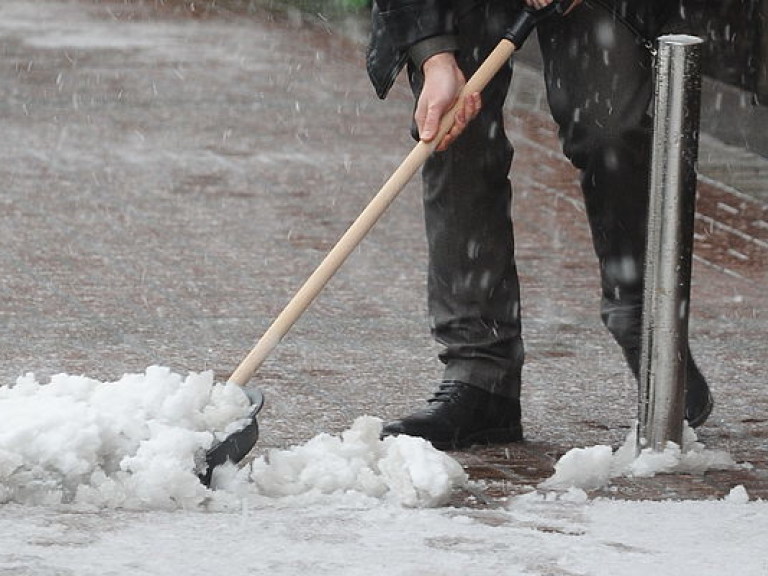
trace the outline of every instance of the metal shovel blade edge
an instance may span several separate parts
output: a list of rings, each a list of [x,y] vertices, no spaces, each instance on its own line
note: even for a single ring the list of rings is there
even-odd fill
[[[197,476],[203,485],[210,487],[215,468],[227,462],[237,463],[247,456],[258,440],[259,436],[259,429],[257,417],[264,404],[264,395],[259,389],[242,388],[250,402],[251,408],[247,418],[248,422],[244,427],[232,433],[209,449],[206,454],[206,467],[204,472]]]

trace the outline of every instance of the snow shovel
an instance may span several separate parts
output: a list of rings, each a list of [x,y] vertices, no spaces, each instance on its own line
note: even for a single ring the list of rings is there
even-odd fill
[[[442,118],[437,136],[429,143],[419,141],[362,212],[347,230],[231,375],[228,381],[243,387],[249,382],[256,371],[371,229],[412,177],[421,167],[453,125],[458,104],[462,102],[465,96],[481,91],[502,67],[507,63],[514,52],[521,47],[536,25],[545,18],[555,14],[564,14],[575,0],[556,0],[551,4],[539,10],[524,8],[497,46],[467,82],[455,104]],[[259,390],[245,389],[252,407],[245,427],[231,434],[209,450],[206,455],[207,470],[199,476],[202,483],[209,487],[215,467],[230,461],[236,464],[247,455],[258,440],[259,433],[257,416],[264,403],[264,397]]]

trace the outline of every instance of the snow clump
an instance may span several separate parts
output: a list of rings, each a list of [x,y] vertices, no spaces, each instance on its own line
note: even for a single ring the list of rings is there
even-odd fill
[[[259,494],[275,498],[303,496],[312,500],[323,494],[340,494],[353,492],[394,502],[407,507],[436,507],[446,503],[456,488],[466,484],[467,476],[461,465],[448,455],[435,449],[429,442],[420,438],[404,436],[380,438],[382,421],[367,415],[355,420],[351,428],[338,436],[321,434],[302,445],[286,450],[272,450],[252,463],[249,479]]]
[[[0,386],[0,504],[11,502],[48,506],[67,504],[93,507],[143,510],[200,508],[225,509],[253,497],[267,500],[266,506],[278,499],[302,499],[309,502],[331,496],[373,498],[407,507],[434,507],[447,503],[455,488],[468,481],[461,464],[420,438],[403,437],[379,439],[383,423],[375,417],[361,417],[340,436],[321,434],[302,445],[285,450],[273,450],[241,468],[230,463],[215,470],[212,491],[197,479],[205,467],[204,456],[213,443],[245,425],[250,405],[247,397],[238,385],[214,383],[212,372],[192,373],[185,378],[164,367],[152,366],[142,374],[127,374],[115,382],[102,382],[86,377],[60,374],[41,384],[32,373],[22,377],[12,386]]]
[[[614,452],[610,446],[601,445],[585,448],[574,448],[561,457],[555,465],[555,474],[538,485],[544,490],[566,490],[570,488],[593,490],[606,486],[612,478],[625,476],[638,478],[651,477],[660,473],[684,473],[701,474],[708,470],[735,468],[739,466],[726,452],[717,450],[707,450],[703,444],[699,442],[693,429],[686,426],[683,436],[682,447],[673,442],[668,442],[663,452],[647,448],[636,454],[636,430],[631,431],[623,445]]]
[[[151,366],[142,374],[126,374],[116,382],[101,382],[87,377],[59,374],[52,377],[49,383],[40,383],[31,372],[19,378],[13,386],[0,386],[0,503],[11,502],[46,505],[71,502],[102,507],[147,508],[175,508],[198,505],[206,496],[206,489],[199,481],[196,470],[205,463],[200,461],[217,437],[222,437],[245,423],[249,404],[247,397],[236,385],[214,384],[212,372],[192,373],[185,378],[165,367]]]

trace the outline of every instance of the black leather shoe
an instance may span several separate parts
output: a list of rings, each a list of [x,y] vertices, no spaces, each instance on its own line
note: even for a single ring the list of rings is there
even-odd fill
[[[431,442],[436,449],[443,450],[459,449],[479,444],[500,444],[520,441],[524,438],[520,421],[521,410],[519,401],[492,394],[480,389],[460,382],[447,381],[442,383],[432,399],[428,400],[429,406],[401,419],[388,423],[383,427],[382,436],[410,435],[423,438]]]
[[[706,380],[700,371],[690,352],[688,352],[686,370],[685,412],[684,416],[690,427],[695,428],[703,425],[712,412],[714,405],[714,400]],[[637,379],[639,375],[640,365],[639,349],[624,349],[625,358]]]

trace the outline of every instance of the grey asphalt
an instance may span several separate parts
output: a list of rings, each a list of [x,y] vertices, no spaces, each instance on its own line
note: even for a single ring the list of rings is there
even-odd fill
[[[399,81],[387,103],[378,101],[366,81],[360,37],[323,22],[309,23],[297,12],[190,10],[188,3],[54,0],[5,0],[0,7],[0,114],[4,137],[0,143],[1,260],[0,385],[11,385],[20,374],[33,371],[43,380],[60,371],[106,380],[159,363],[181,373],[211,369],[224,380],[412,147],[408,132],[411,103],[406,85]],[[517,151],[513,167],[518,258],[523,288],[527,359],[523,403],[527,443],[455,454],[489,490],[480,500],[491,503],[548,475],[555,458],[571,447],[622,443],[636,415],[635,385],[599,319],[597,273],[576,174],[561,155],[535,67],[521,61],[510,99],[507,127]],[[295,444],[322,432],[340,432],[363,413],[392,418],[423,404],[440,375],[435,346],[429,338],[424,298],[425,252],[418,181],[411,183],[252,380],[267,396],[258,451]],[[615,497],[715,497],[742,483],[754,495],[768,495],[768,409],[766,357],[768,350],[768,208],[765,158],[703,133],[691,313],[691,346],[716,395],[716,408],[699,437],[709,448],[726,450],[753,469],[621,482],[611,490]]]

